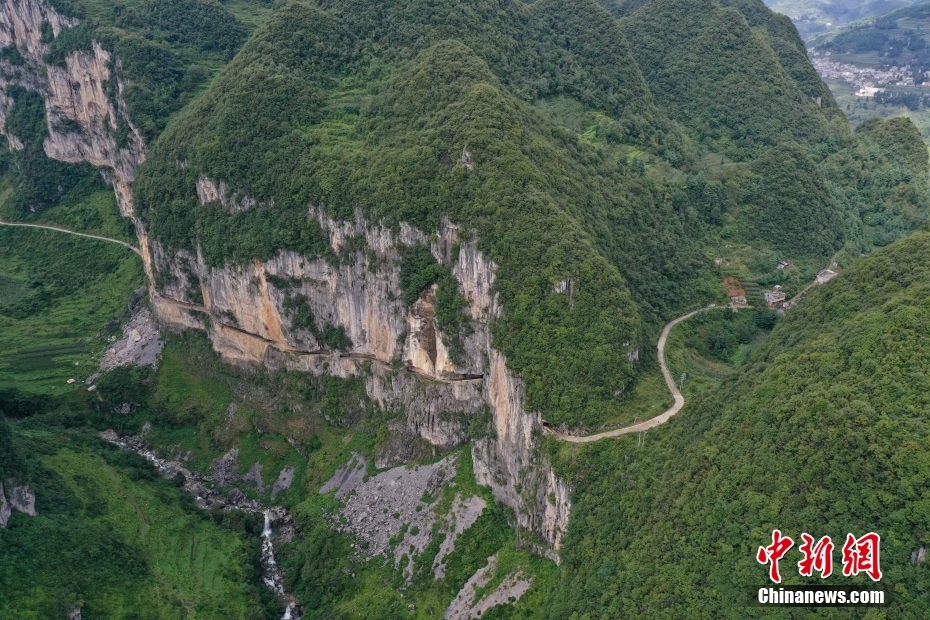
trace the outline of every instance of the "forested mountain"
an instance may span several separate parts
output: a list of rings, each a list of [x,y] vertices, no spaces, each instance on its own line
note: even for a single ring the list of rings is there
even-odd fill
[[[667,160],[686,174],[698,173],[702,143],[740,162],[766,155],[754,168],[716,175],[734,190],[734,228],[787,256],[826,258],[859,233],[843,230],[835,203],[806,151],[822,159],[847,131],[822,84],[810,95],[810,69],[795,71],[795,58],[776,54],[768,41],[798,48],[797,34],[766,29],[772,15],[762,5],[742,7],[759,26],[755,31],[736,9],[705,2],[655,2],[619,24],[592,4],[572,7],[552,2],[430,8],[398,4],[317,6],[292,2],[278,11],[198,101],[183,112],[155,146],[138,180],[138,210],[151,239],[170,252],[203,256],[204,266],[184,266],[202,280],[210,270],[272,259],[280,251],[293,251],[312,259],[330,251],[305,205],[315,204],[329,217],[351,221],[353,214],[396,228],[401,221],[425,231],[438,230],[444,217],[476,233],[479,249],[498,265],[497,285],[505,311],[494,327],[495,342],[528,383],[527,402],[554,423],[591,424],[610,417],[615,393],[628,390],[636,374],[623,352],[607,353],[611,341],[637,342],[674,309],[692,303],[702,267],[700,251],[715,229],[672,197],[686,188],[657,174],[645,181],[630,158],[631,149],[643,151],[642,162]],[[598,118],[594,143],[564,129],[562,118],[543,115],[539,107],[556,100],[573,100]],[[196,186],[202,177],[224,182],[230,196],[247,197],[260,206],[244,211],[204,201]],[[550,291],[559,281],[570,281],[587,294],[568,303]],[[157,277],[170,287],[169,262],[155,261]],[[325,56],[295,53],[310,48],[325,50]],[[452,159],[468,151],[468,167]],[[799,230],[782,231],[786,216]],[[588,352],[602,351],[593,367]],[[783,150],[789,140],[804,147]]]
[[[40,598],[22,580],[0,597],[0,612],[131,617],[130,605],[158,595],[155,615],[182,607],[194,617],[267,617],[298,599],[305,617],[434,617],[464,599],[485,573],[503,603],[481,608],[481,617],[739,617],[745,587],[761,581],[753,553],[766,527],[886,528],[892,586],[910,591],[893,604],[908,614],[924,608],[918,568],[905,566],[909,551],[925,542],[920,517],[883,518],[878,502],[903,515],[905,500],[921,501],[917,474],[900,465],[901,490],[879,497],[889,433],[920,425],[919,407],[897,417],[911,387],[875,396],[876,382],[900,380],[848,360],[888,357],[888,373],[922,373],[919,356],[899,364],[909,350],[877,351],[890,335],[876,324],[883,308],[920,306],[921,263],[905,278],[902,257],[925,255],[929,165],[921,136],[907,119],[873,120],[853,130],[809,62],[796,28],[757,0],[523,1],[214,0],[17,0],[0,9],[0,117],[8,146],[0,157],[0,218],[103,236],[49,243],[51,231],[0,229],[0,412],[0,438],[12,447],[2,475],[34,490],[38,515],[13,514],[0,549],[0,568],[12,574],[23,550],[51,530],[40,557],[54,558],[84,533],[88,547],[102,547],[108,527],[122,552],[119,595],[79,570],[66,578],[39,571]],[[696,400],[632,451],[632,440],[607,440],[577,451],[544,430],[581,433],[625,425],[669,405],[654,351],[663,324],[695,308],[724,303],[732,283],[760,307],[762,286],[798,295],[824,266],[848,272],[790,312],[764,345],[774,312],[710,319],[693,328],[677,358],[701,367]],[[168,346],[144,367],[98,364],[144,331],[148,315],[158,322]],[[260,513],[274,505],[277,557],[286,574],[273,594],[260,586],[270,568],[258,541]],[[174,487],[115,445],[174,460]],[[876,447],[853,479],[842,472],[857,459],[842,438]],[[840,503],[840,489],[869,499],[864,513],[850,502],[824,513],[821,501]],[[146,534],[151,514],[191,535]],[[382,480],[418,491],[407,506],[394,507],[404,492],[384,493]],[[784,456],[783,474],[760,477]],[[819,488],[828,473],[845,486]],[[701,577],[700,553],[715,559]],[[797,435],[798,418],[816,435]]]
[[[609,617],[796,617],[786,608],[781,614],[749,605],[753,591],[765,581],[754,553],[776,527],[797,540],[802,531],[843,541],[847,533],[882,532],[882,589],[894,593],[884,617],[921,617],[928,608],[925,570],[911,554],[927,544],[927,457],[926,348],[930,270],[930,234],[921,231],[860,261],[784,318],[749,364],[718,391],[695,402],[687,418],[675,419],[641,451],[632,437],[616,445],[600,444],[572,456],[570,464],[580,485],[573,526],[565,542],[564,574],[548,618],[603,614]],[[824,583],[865,585],[869,577],[846,578],[838,571]],[[793,560],[783,571],[785,584],[812,583],[798,576]]]
[[[630,42],[636,59],[659,102],[668,108],[670,114],[696,130],[701,139],[713,141],[715,148],[739,160],[756,156],[764,149],[789,139],[813,145],[827,137],[832,98],[820,85],[811,91],[809,76],[802,74],[800,82],[789,71],[794,68],[795,58],[789,58],[787,67],[768,43],[780,39],[780,33],[774,34],[763,26],[755,32],[739,9],[710,2],[668,0],[650,3],[624,20],[624,31]],[[796,44],[796,32],[788,32],[795,40],[782,41],[781,48]]]

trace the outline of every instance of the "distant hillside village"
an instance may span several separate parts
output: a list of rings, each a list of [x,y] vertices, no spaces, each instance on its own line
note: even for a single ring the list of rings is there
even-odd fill
[[[891,86],[930,86],[930,71],[920,71],[920,68],[908,65],[880,68],[862,67],[832,60],[830,51],[820,52],[816,50],[809,50],[808,54],[812,63],[823,80],[842,80],[860,88],[856,95],[862,97],[870,97],[885,90],[880,85]]]

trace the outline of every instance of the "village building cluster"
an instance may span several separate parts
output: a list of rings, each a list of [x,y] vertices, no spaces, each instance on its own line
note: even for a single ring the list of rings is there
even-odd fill
[[[815,50],[808,50],[809,57],[815,69],[823,80],[842,80],[860,88],[856,96],[871,97],[886,90],[880,86],[915,86],[914,69],[909,65],[880,68],[863,67],[836,61],[831,58],[831,51],[819,52]],[[930,71],[922,73],[925,80],[930,80]],[[924,81],[921,85],[930,85],[929,81]]]
[[[726,292],[729,307],[735,312],[740,309],[752,307],[745,287],[752,287],[754,296],[761,295],[767,307],[782,313],[794,307],[801,295],[811,287],[824,284],[839,274],[832,269],[826,268],[818,272],[813,282],[792,299],[788,299],[786,293],[781,285],[774,285],[771,290],[763,291],[758,291],[758,284],[750,280],[744,285],[736,276],[728,275],[723,278],[722,284]],[[793,266],[793,261],[783,260],[776,265],[776,269],[781,270]],[[714,263],[718,268],[727,262],[723,258],[717,258]],[[833,267],[837,267],[834,262]]]

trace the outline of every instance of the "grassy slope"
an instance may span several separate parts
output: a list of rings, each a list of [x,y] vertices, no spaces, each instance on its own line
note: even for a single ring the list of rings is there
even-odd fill
[[[0,385],[33,392],[48,393],[66,388],[65,381],[70,378],[82,380],[96,368],[94,357],[102,352],[106,340],[97,339],[98,334],[109,335],[115,331],[111,319],[122,319],[127,312],[126,304],[130,294],[143,284],[141,262],[136,254],[115,244],[74,237],[61,233],[0,226],[0,372]]]
[[[57,617],[78,604],[85,617],[116,618],[265,618],[256,573],[259,522],[230,522],[225,528],[212,522],[194,508],[188,494],[161,479],[143,459],[107,446],[84,431],[55,428],[36,418],[14,424],[14,445],[25,466],[26,473],[4,472],[30,484],[36,494],[37,517],[14,514],[8,528],[0,531],[0,574],[5,585],[0,600],[0,615],[24,619]]]
[[[764,569],[754,561],[755,550],[778,528],[797,539],[802,530],[843,540],[847,532],[877,531],[882,537],[882,588],[894,593],[886,617],[921,617],[929,602],[924,569],[910,565],[910,552],[928,541],[926,480],[930,472],[925,446],[930,430],[926,421],[928,351],[922,346],[930,313],[930,233],[919,232],[853,265],[830,285],[812,292],[799,308],[788,315],[742,371],[725,381],[720,390],[697,399],[669,424],[651,433],[644,448],[637,449],[634,438],[596,445],[577,453],[569,465],[579,490],[564,556],[562,582],[548,617],[559,618],[586,611],[637,617],[761,617],[761,609],[743,606],[751,590],[765,581]],[[838,575],[827,583],[864,585],[862,578],[848,579]],[[790,567],[786,583],[808,583]],[[797,617],[785,610],[766,612],[765,617]]]

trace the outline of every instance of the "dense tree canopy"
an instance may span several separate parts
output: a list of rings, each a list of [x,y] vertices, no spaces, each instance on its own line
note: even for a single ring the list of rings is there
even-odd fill
[[[574,456],[569,466],[580,485],[569,534],[564,545],[563,579],[548,618],[564,618],[591,612],[593,617],[796,617],[789,609],[775,610],[749,606],[753,590],[766,582],[766,569],[755,560],[756,548],[770,543],[775,527],[798,541],[801,531],[842,541],[848,533],[878,532],[881,537],[882,588],[888,595],[887,617],[922,617],[928,604],[924,567],[912,563],[912,553],[928,543],[927,480],[930,475],[927,370],[930,364],[925,342],[930,321],[930,233],[919,232],[859,262],[788,314],[744,370],[724,383],[722,389],[695,402],[669,424],[651,433],[641,450],[633,439],[595,445]],[[815,583],[796,574],[797,549],[782,562],[786,584]],[[874,586],[864,575],[848,579],[837,570],[825,584]]]

